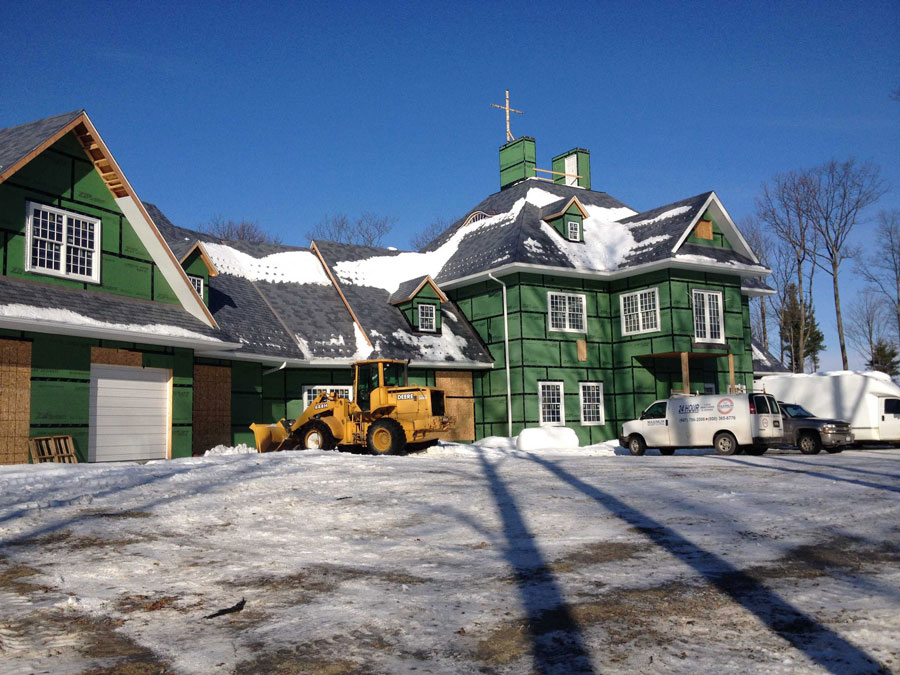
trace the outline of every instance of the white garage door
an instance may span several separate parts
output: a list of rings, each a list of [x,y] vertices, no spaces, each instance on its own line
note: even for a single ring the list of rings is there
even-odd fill
[[[101,365],[91,365],[89,461],[106,461],[163,459],[168,456],[170,425],[170,370]]]

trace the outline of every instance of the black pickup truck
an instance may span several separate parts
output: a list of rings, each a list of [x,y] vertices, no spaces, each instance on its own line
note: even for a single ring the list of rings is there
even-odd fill
[[[784,440],[787,445],[797,446],[803,454],[818,454],[823,448],[830,453],[838,453],[845,447],[851,445],[854,439],[847,421],[818,418],[798,404],[779,402],[783,421]]]

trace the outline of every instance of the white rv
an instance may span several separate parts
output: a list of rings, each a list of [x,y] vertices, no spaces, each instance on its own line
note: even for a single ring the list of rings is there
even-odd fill
[[[663,455],[672,455],[676,448],[701,447],[713,447],[719,455],[730,455],[742,451],[761,456],[768,448],[782,444],[782,418],[777,402],[773,396],[762,393],[736,393],[723,395],[682,395],[655,402],[643,411],[639,419],[624,423],[619,442],[634,455],[643,455],[648,447],[658,448]]]
[[[774,395],[783,402],[800,404],[817,416],[848,421],[856,443],[883,443],[900,444],[900,388],[892,382],[888,375],[878,372],[837,371],[820,374],[793,374],[764,376],[755,383],[758,389]]]

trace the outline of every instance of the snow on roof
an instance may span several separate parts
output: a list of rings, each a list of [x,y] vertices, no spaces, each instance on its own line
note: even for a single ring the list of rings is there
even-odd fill
[[[635,222],[629,223],[629,227],[634,228],[650,225],[661,221],[670,219],[692,210],[692,206],[680,206],[669,210],[655,217]],[[634,214],[628,214],[629,216]]]
[[[632,211],[626,207],[620,208],[609,208],[590,205],[584,205],[589,215],[583,221],[583,242],[573,242],[560,238],[558,233],[544,221],[541,221],[541,229],[554,243],[576,269],[583,269],[608,271],[617,269],[636,245],[635,240],[630,230],[631,226],[616,222],[620,219],[632,215]]]
[[[526,203],[526,199],[519,199],[510,211],[476,221],[465,227],[459,229],[442,245],[433,251],[421,252],[404,252],[394,255],[379,255],[358,260],[339,261],[331,267],[339,280],[346,283],[383,289],[391,293],[395,292],[401,283],[411,278],[427,275],[435,276],[456,252],[460,242],[474,232],[484,228],[512,223]]]
[[[254,281],[266,281],[274,283],[289,283],[330,285],[331,283],[318,258],[310,251],[303,250],[287,251],[271,254],[260,258],[256,258],[226,245],[203,241],[203,247],[220,272]]]
[[[101,321],[67,309],[38,307],[21,304],[0,305],[0,316],[21,319],[37,320],[65,324],[71,324],[81,327],[93,327],[119,331],[135,332],[170,337],[191,339],[214,343],[223,342],[216,338],[175,326],[160,324],[124,324]]]
[[[413,334],[400,330],[394,331],[391,337],[403,344],[418,349],[420,359],[424,361],[467,361],[471,360],[463,351],[469,342],[463,337],[455,334],[446,322],[442,322],[440,335],[432,334]],[[382,336],[373,329],[372,334],[375,338]],[[376,348],[378,347],[376,338]]]

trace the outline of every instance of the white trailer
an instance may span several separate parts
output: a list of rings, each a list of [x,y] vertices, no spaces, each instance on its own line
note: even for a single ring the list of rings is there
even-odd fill
[[[776,396],[778,400],[787,403],[798,403],[819,417],[839,419],[850,423],[852,435],[857,443],[876,442],[900,444],[900,388],[892,382],[889,376],[879,372],[836,371],[817,374],[793,374],[765,376],[756,381],[756,388]]]

